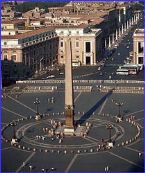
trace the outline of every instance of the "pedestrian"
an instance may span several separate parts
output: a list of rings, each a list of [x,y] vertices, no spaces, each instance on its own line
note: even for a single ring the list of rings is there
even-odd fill
[[[106,166],[105,168],[105,173],[106,171]]]
[[[32,166],[31,164],[29,167],[30,172],[31,172],[33,167]]]
[[[22,167],[25,167],[26,163],[24,161],[22,164]]]
[[[109,166],[107,166],[106,169],[106,171],[109,171]]]
[[[141,157],[142,153],[140,152],[138,153],[139,159]]]

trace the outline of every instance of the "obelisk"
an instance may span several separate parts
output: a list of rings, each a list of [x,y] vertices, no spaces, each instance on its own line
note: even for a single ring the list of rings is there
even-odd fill
[[[74,133],[74,109],[73,92],[73,86],[72,69],[72,53],[71,40],[69,36],[66,38],[65,47],[65,119],[66,117],[65,121],[65,125],[64,134],[67,135],[73,135]]]

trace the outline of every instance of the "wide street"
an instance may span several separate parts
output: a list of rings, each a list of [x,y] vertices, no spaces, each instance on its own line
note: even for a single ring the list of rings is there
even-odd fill
[[[131,28],[130,28],[129,32],[128,32],[117,42],[118,46],[115,50],[114,48],[113,54],[109,57],[103,60],[104,61],[103,66],[99,66],[102,68],[99,70],[98,69],[99,65],[95,66],[88,66],[74,67],[73,72],[73,77],[74,79],[89,80],[105,80],[110,79],[109,76],[111,76],[111,79],[117,80],[121,79],[126,80],[143,80],[144,78],[144,72],[142,71],[140,72],[136,75],[127,75],[129,76],[121,75],[116,75],[116,70],[119,66],[124,64],[124,60],[128,57],[130,52],[133,51],[133,34],[136,28],[142,28],[144,27],[143,23],[143,19],[141,19],[138,23]],[[58,70],[51,71],[46,74],[41,76],[42,77],[38,77],[38,79],[51,79],[51,76],[50,78],[46,78],[49,76],[54,75],[54,78],[52,79],[64,79],[64,69],[62,66],[61,71],[56,71]]]

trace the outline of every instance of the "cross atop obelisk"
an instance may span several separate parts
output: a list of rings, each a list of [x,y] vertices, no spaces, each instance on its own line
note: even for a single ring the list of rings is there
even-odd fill
[[[68,36],[65,43],[65,117],[66,115],[65,125],[64,134],[69,135],[73,135],[74,133],[74,109],[73,92],[73,85],[72,68],[72,53],[71,40],[69,34]]]

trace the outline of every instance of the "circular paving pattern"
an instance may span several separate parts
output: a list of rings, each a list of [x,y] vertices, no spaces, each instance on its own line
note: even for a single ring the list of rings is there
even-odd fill
[[[5,141],[11,143],[15,129],[16,138],[20,141],[12,145],[16,147],[23,150],[38,152],[56,152],[59,154],[60,152],[69,153],[77,153],[84,152],[82,153],[95,152],[102,152],[111,148],[108,147],[109,135],[111,135],[111,142],[113,143],[114,147],[118,147],[122,146],[127,145],[137,140],[140,135],[141,129],[140,125],[130,118],[125,119],[123,122],[117,123],[115,122],[113,117],[104,116],[96,118],[89,119],[87,122],[91,124],[88,134],[85,136],[64,136],[60,143],[60,139],[57,135],[49,136],[48,131],[53,129],[54,130],[51,124],[52,121],[64,123],[64,118],[57,118],[52,120],[50,117],[45,115],[39,120],[35,120],[35,117],[31,116],[25,119],[18,119],[5,125],[2,130],[2,136]],[[134,131],[134,136],[127,136],[126,126],[129,131]],[[112,127],[111,131],[106,128],[108,124]],[[13,125],[15,122],[15,128]]]

